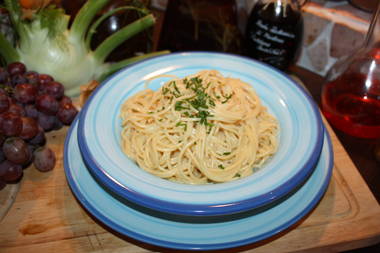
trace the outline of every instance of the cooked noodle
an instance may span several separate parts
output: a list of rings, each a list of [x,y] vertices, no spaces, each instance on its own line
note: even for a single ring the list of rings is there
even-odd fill
[[[252,87],[236,78],[223,77],[217,70],[206,70],[184,78],[175,78],[165,84],[157,91],[146,89],[126,100],[121,109],[122,126],[121,143],[123,151],[143,169],[159,177],[179,182],[191,184],[201,184],[232,181],[250,175],[259,168],[277,151],[277,133],[279,129],[277,120],[269,114]]]

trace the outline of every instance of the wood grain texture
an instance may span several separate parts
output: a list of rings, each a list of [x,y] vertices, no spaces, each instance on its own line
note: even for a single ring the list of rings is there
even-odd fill
[[[152,251],[173,252],[177,251],[165,249],[142,243],[116,233],[104,226],[87,212],[74,197],[67,183],[62,165],[63,143],[67,128],[48,134],[48,145],[57,153],[57,165],[53,171],[46,173],[39,172],[32,166],[26,169],[17,197],[8,213],[0,223],[0,252],[4,253],[35,252],[54,252],[59,249],[59,253],[84,252],[148,252]],[[285,231],[263,241],[234,249],[224,250],[219,252],[295,252],[299,251],[322,252],[336,252],[371,245],[380,241],[380,207],[334,134],[329,127],[333,143],[335,164],[332,178],[327,191],[320,203],[309,215]]]

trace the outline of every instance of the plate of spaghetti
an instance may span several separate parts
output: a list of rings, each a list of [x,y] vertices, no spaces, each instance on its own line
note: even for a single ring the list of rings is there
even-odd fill
[[[65,143],[64,160],[64,167],[67,180],[70,187],[77,199],[89,213],[104,225],[122,235],[130,237],[143,242],[162,247],[175,249],[203,251],[232,248],[260,241],[265,239],[272,240],[287,234],[283,232],[309,214],[315,207],[323,196],[330,182],[333,166],[333,157],[331,141],[329,135],[325,132],[323,148],[315,169],[307,181],[295,192],[279,203],[263,210],[258,211],[255,209],[236,214],[211,217],[182,216],[158,212],[154,210],[142,207],[113,195],[96,181],[84,163],[78,144],[77,133],[78,120],[74,120],[68,132]],[[150,251],[168,252],[167,250],[148,247]],[[237,252],[236,248],[230,252]]]
[[[82,110],[78,126],[78,142],[84,161],[95,178],[105,187],[121,197],[143,206],[161,211],[183,215],[209,216],[236,213],[264,206],[282,198],[304,183],[313,171],[322,149],[324,130],[317,107],[305,91],[284,74],[266,65],[244,57],[218,53],[191,52],[170,54],[138,63],[115,74],[97,88]]]

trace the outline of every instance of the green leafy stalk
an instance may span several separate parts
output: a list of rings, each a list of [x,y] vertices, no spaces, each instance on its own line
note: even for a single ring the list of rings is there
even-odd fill
[[[72,34],[77,37],[83,40],[90,24],[97,13],[107,4],[109,0],[88,0],[83,6],[77,14],[70,29]]]
[[[106,19],[116,13],[121,11],[128,10],[134,10],[143,13],[144,15],[148,14],[146,10],[139,8],[131,6],[125,6],[117,8],[111,10],[104,14],[93,23],[89,29],[87,34],[86,37],[86,44],[87,48],[90,48],[90,44],[93,36],[96,32],[97,27]]]
[[[94,57],[100,61],[104,61],[111,52],[118,46],[126,40],[130,38],[140,32],[146,29],[154,24],[155,20],[152,14],[151,14],[137,20],[130,24],[124,27],[103,41],[96,49],[94,53]]]
[[[7,63],[9,63],[20,60],[19,59],[19,55],[16,50],[12,45],[5,37],[1,32],[0,35],[0,55],[2,55]]]

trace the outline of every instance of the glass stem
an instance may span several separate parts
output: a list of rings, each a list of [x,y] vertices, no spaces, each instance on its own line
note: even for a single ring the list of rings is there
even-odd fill
[[[372,47],[375,43],[380,41],[380,20],[379,15],[380,17],[380,2],[379,2],[376,10],[373,14],[371,22],[369,27],[367,33],[365,41],[365,47]]]

